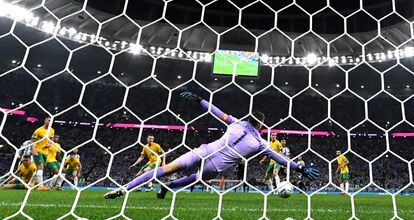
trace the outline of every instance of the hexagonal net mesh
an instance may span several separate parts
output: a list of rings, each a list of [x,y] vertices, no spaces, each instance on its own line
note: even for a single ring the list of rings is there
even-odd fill
[[[2,120],[0,128],[0,177],[1,187],[0,218],[10,219],[22,217],[32,219],[102,218],[183,219],[189,218],[222,219],[246,218],[265,219],[279,218],[288,219],[360,219],[370,218],[409,219],[413,214],[411,208],[413,188],[414,86],[413,3],[407,0],[371,1],[357,0],[343,2],[331,0],[322,1],[220,0],[97,1],[93,0],[30,0],[24,1],[0,0],[0,107]],[[142,187],[148,191],[155,189],[168,194],[164,199],[157,199],[155,193],[137,193]],[[313,181],[309,176],[310,167],[319,170],[320,176]],[[120,196],[115,200],[104,200],[104,194],[111,190],[110,196]],[[293,186],[292,195],[282,198],[288,187]]]

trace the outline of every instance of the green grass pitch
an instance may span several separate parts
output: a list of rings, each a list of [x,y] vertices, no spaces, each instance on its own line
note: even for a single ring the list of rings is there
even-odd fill
[[[219,74],[225,74],[232,75],[234,66],[237,65],[235,73],[240,76],[257,76],[258,72],[258,63],[250,62],[241,62],[241,60],[235,56],[230,54],[222,55],[224,54],[216,54],[215,57],[213,72]]]
[[[66,214],[71,210],[76,194],[76,190],[66,190],[62,191],[32,191],[23,210],[27,214],[36,219],[55,219]],[[179,192],[176,197],[173,214],[177,219],[211,219],[217,216],[219,196],[208,192]],[[166,199],[162,200],[155,198],[155,192],[131,192],[125,211],[126,216],[133,219],[160,219],[169,214],[172,200],[172,193],[168,194]],[[263,195],[255,193],[246,194],[229,192],[223,196],[222,209],[221,215],[223,219],[257,219],[263,216],[263,209],[264,199]],[[82,192],[74,212],[80,217],[90,219],[105,219],[120,214],[124,198],[113,200],[104,200],[102,197],[106,191],[100,190],[87,190]],[[336,195],[315,195],[311,197],[312,219],[333,219],[337,220],[350,218],[352,214],[351,201],[348,196]],[[268,206],[266,214],[269,219],[285,219],[289,217],[295,219],[304,219],[307,215],[307,197],[303,195],[294,195],[287,199],[283,199],[275,195],[268,195]],[[360,219],[389,219],[393,217],[392,197],[388,196],[356,195],[355,200],[355,206],[356,216]],[[23,190],[0,190],[0,220],[15,213],[20,209],[22,201],[27,191]],[[405,219],[414,219],[414,196],[396,196],[399,217]],[[23,215],[19,215],[14,219],[24,219]],[[75,219],[71,216],[64,219]]]

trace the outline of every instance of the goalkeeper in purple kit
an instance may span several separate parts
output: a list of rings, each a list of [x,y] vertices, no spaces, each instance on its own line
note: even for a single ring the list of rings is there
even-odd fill
[[[224,113],[222,111],[199,96],[190,92],[185,92],[180,95],[185,99],[200,104],[204,109],[208,109],[211,105],[211,113],[218,117],[229,125],[225,134],[219,139],[211,143],[205,144],[181,156],[170,163],[148,172],[133,180],[125,186],[128,191],[154,178],[159,178],[170,175],[179,171],[185,171],[187,176],[170,182],[165,185],[171,188],[186,186],[200,179],[206,180],[213,179],[223,172],[238,164],[240,160],[240,156],[246,158],[257,153],[262,152],[267,156],[284,166],[290,164],[290,168],[301,173],[310,180],[315,180],[319,175],[319,171],[314,168],[301,166],[282,155],[273,151],[268,147],[269,143],[260,136],[260,131],[265,116],[259,112],[253,112],[251,117],[244,121],[238,121],[231,116]],[[106,193],[104,199],[113,199],[122,196],[126,191],[119,189]],[[160,191],[157,195],[158,198],[164,198],[168,190],[162,186]],[[202,158],[206,158],[204,161],[204,168],[200,170]]]

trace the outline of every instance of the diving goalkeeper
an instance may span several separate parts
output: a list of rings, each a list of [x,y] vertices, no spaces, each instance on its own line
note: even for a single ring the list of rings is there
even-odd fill
[[[259,112],[254,112],[246,121],[238,121],[231,116],[224,113],[222,111],[199,96],[190,92],[185,92],[180,94],[184,99],[201,105],[204,109],[208,109],[211,105],[211,113],[218,117],[229,125],[225,134],[219,139],[211,143],[204,144],[192,151],[190,151],[171,162],[165,165],[154,169],[136,178],[125,186],[126,190],[130,190],[153,179],[154,177],[159,178],[170,175],[179,171],[185,171],[187,176],[167,183],[166,185],[171,188],[186,186],[200,179],[207,180],[217,177],[221,173],[238,164],[241,156],[245,158],[263,151],[265,155],[283,166],[290,164],[290,168],[301,173],[310,180],[315,180],[319,175],[319,171],[314,168],[301,166],[282,155],[273,151],[268,147],[269,143],[260,136],[260,131],[264,118],[264,114]],[[113,199],[123,195],[127,192],[121,189],[117,189],[106,193],[104,199]],[[168,190],[162,186],[160,191],[157,195],[158,198],[164,198]],[[201,157],[205,158],[203,170],[199,170],[202,161]]]

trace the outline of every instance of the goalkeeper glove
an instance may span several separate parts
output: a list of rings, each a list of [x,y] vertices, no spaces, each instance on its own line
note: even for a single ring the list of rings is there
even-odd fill
[[[201,102],[203,99],[199,96],[198,95],[191,92],[183,92],[179,95],[183,98],[189,101],[197,102]]]
[[[319,177],[320,173],[319,175],[319,170],[317,168],[313,167],[304,167],[300,166],[298,169],[299,172],[303,174],[302,175],[309,179],[309,180],[313,181],[318,177]]]

